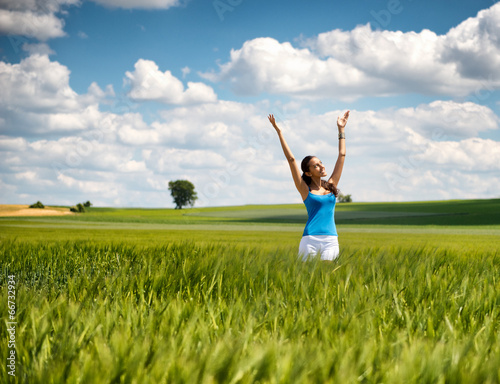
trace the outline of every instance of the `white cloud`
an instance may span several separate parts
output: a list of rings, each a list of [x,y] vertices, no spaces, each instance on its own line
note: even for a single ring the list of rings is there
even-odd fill
[[[86,196],[101,195],[103,199],[108,199],[108,201],[117,197],[120,193],[120,185],[113,180],[105,181],[95,181],[79,180],[72,177],[63,174],[59,174],[57,179],[63,187],[69,191],[73,191],[73,193],[82,194],[82,193],[88,195]]]
[[[61,131],[82,131],[94,125],[99,121],[101,114],[95,106],[90,106],[77,113],[55,113],[45,114],[41,120],[46,121],[45,127],[52,131],[60,132]]]
[[[66,36],[64,29],[65,21],[57,14],[64,13],[64,8],[68,6],[77,6],[81,4],[81,0],[2,0],[0,3],[0,34],[9,35],[9,38],[16,51],[23,42],[19,36],[35,38],[41,41]],[[95,3],[109,7],[115,8],[134,9],[167,9],[173,7],[182,5],[182,2],[178,0],[93,0]],[[88,37],[85,33],[81,31],[77,34],[82,39]]]
[[[133,126],[129,125],[124,125],[119,127],[118,135],[121,141],[129,145],[139,146],[155,144],[159,143],[159,134],[157,130],[153,129],[146,128],[142,129],[138,129]]]
[[[25,151],[26,147],[27,147],[27,143],[25,139],[21,137],[14,138],[4,137],[0,136],[0,150],[5,151],[10,151],[21,152]]]
[[[183,83],[168,71],[161,72],[154,61],[139,59],[134,66],[134,72],[126,72],[126,76],[130,85],[130,90],[128,94],[131,99],[138,101],[157,101],[167,104],[182,105],[216,101],[217,97],[212,88],[203,83],[188,82],[188,86],[185,90]]]
[[[38,199],[48,196],[64,200],[70,193],[74,201],[83,200],[100,201],[102,205],[157,206],[172,206],[167,188],[169,180],[188,179],[194,183],[200,196],[199,205],[300,202],[300,197],[295,190],[278,138],[266,119],[266,112],[272,109],[268,103],[250,105],[232,102],[221,102],[174,108],[163,113],[162,120],[147,124],[139,113],[120,115],[100,112],[99,120],[103,122],[102,133],[95,127],[82,137],[69,133],[67,137],[29,143],[23,138],[0,137],[1,180],[6,186],[7,197],[29,195],[38,190]],[[493,189],[500,162],[498,142],[469,136],[460,140],[434,138],[425,127],[425,122],[437,120],[446,111],[453,113],[460,105],[442,104],[437,106],[421,105],[411,110],[397,109],[374,111],[352,111],[347,130],[347,159],[339,188],[344,192],[352,194],[356,201],[418,200],[442,198],[492,197],[498,192]],[[297,160],[308,154],[318,155],[329,169],[333,169],[337,151],[335,119],[343,111],[332,111],[319,115],[303,111],[279,123]],[[459,179],[476,181],[460,190]],[[468,123],[474,126],[476,116],[472,113]],[[203,144],[212,134],[214,138],[209,144]],[[43,188],[36,185],[38,180],[44,180]],[[471,111],[479,106],[466,105]]]
[[[188,67],[186,66],[181,69],[183,76],[184,79],[191,71],[192,70]]]
[[[24,59],[18,64],[12,64],[0,62],[0,111],[3,119],[0,125],[0,131],[4,134],[12,136],[21,135],[40,135],[46,133],[51,133],[73,131],[82,131],[97,124],[101,118],[101,114],[98,109],[98,102],[115,94],[112,87],[108,86],[104,92],[95,82],[89,86],[88,93],[79,95],[69,85],[70,72],[67,67],[49,59],[47,55],[34,54]]]
[[[491,186],[495,184],[500,167],[500,142],[474,137],[482,129],[477,127],[480,114],[491,117],[486,122],[490,129],[499,129],[498,117],[489,109],[469,103],[456,103],[442,101],[407,109],[389,109],[377,111],[362,111],[352,110],[346,133],[347,137],[347,158],[339,187],[345,193],[351,193],[356,201],[393,201],[447,198],[493,197],[498,195]],[[333,169],[337,151],[335,136],[335,119],[343,111],[332,111],[321,115],[301,114],[279,123],[294,154],[299,160],[310,154],[319,156],[328,169]],[[464,139],[452,141],[458,135],[450,135],[451,129],[446,125],[460,109],[474,111],[460,116],[463,132],[459,132]],[[461,190],[456,189],[450,194],[450,186],[460,175],[466,179],[475,174],[480,181]],[[272,157],[278,161],[283,155],[277,150]],[[289,172],[284,163],[281,171],[286,177]],[[443,178],[441,174],[454,174],[454,179]]]
[[[225,158],[219,154],[212,150],[192,150],[172,148],[168,148],[161,151],[156,150],[146,163],[149,168],[161,173],[181,175],[194,170],[208,169],[217,168],[223,166],[225,162]]]
[[[243,94],[255,95],[265,92],[277,94],[287,94],[299,96],[322,97],[329,93],[345,95],[349,99],[356,90],[360,93],[365,89],[379,89],[384,84],[378,84],[377,79],[371,79],[354,67],[342,63],[332,58],[320,59],[307,49],[296,49],[289,42],[281,43],[272,38],[259,38],[245,42],[241,50],[231,50],[231,62],[221,65],[219,74],[209,73],[201,75],[209,80],[228,82],[236,93]]]
[[[488,9],[480,11],[476,17],[467,19],[459,25],[448,32],[445,39],[442,57],[444,62],[456,65],[458,73],[465,78],[490,80],[497,85],[500,78],[500,2]]]
[[[321,34],[307,41],[303,48],[295,48],[288,42],[281,43],[271,38],[259,38],[246,41],[240,49],[231,51],[230,61],[220,66],[218,72],[206,73],[202,76],[212,81],[227,82],[237,94],[255,95],[260,93],[283,94],[300,97],[350,100],[367,96],[395,95],[405,93],[417,93],[458,96],[462,97],[473,92],[485,89],[492,90],[500,88],[500,2],[482,11],[474,18],[470,18],[451,30],[445,35],[436,35],[433,31],[409,32],[372,30],[369,25],[359,26],[350,31],[335,30]]]
[[[119,171],[122,166],[132,160],[134,155],[134,150],[121,145],[115,141],[108,141],[106,137],[102,137],[101,140],[88,140],[83,137],[73,136],[70,136],[56,140],[39,140],[29,144],[29,151],[22,156],[22,163],[17,162],[14,166],[18,167],[25,163],[31,166],[42,166],[55,175],[59,173],[70,173],[82,170],[92,172],[96,171],[115,172]]]
[[[33,44],[26,43],[22,45],[22,49],[32,55],[38,54],[39,55],[53,55],[55,52],[45,43],[43,43]]]
[[[15,175],[16,178],[19,179],[24,179],[28,180],[33,181],[36,179],[36,173],[32,171],[25,171],[27,172],[22,172]]]
[[[22,12],[27,11],[31,11],[39,13],[52,13],[59,12],[64,5],[73,5],[78,3],[78,0],[53,0],[49,1],[45,0],[2,0],[0,4],[0,9],[8,9]]]
[[[43,41],[53,38],[65,36],[64,27],[64,21],[55,15],[64,8],[62,7],[79,4],[79,0],[56,0],[52,1],[36,0],[3,0],[0,4],[0,34],[16,35],[30,37]],[[11,37],[11,41],[15,46],[18,43]]]
[[[414,157],[418,160],[424,163],[439,166],[441,170],[445,167],[449,169],[458,169],[468,171],[494,171],[498,173],[500,170],[500,143],[489,139],[471,138],[457,142],[429,142],[424,152]]]
[[[459,103],[451,101],[444,101],[438,100],[428,104],[424,104],[414,108],[406,108],[400,109],[394,117],[398,124],[403,124],[411,127],[418,132],[432,135],[432,139],[438,139],[443,140],[450,136],[467,137],[475,137],[481,132],[498,129],[500,123],[500,119],[490,108],[470,102]]]
[[[139,161],[131,160],[120,166],[120,171],[127,173],[142,172],[143,172],[147,171],[146,165],[143,161]]]
[[[228,101],[219,101],[215,103],[176,108],[161,113],[162,121],[156,121],[150,125],[159,133],[161,142],[167,145],[185,148],[216,148],[221,151],[244,145],[247,136],[255,135],[256,125],[254,120],[257,109],[251,105]]]
[[[40,15],[32,12],[19,12],[0,9],[0,33],[18,35],[37,38],[38,39],[44,41],[48,39],[65,36],[65,32],[63,32],[64,22],[53,14],[44,14]]]
[[[160,112],[156,121],[148,122],[140,112],[113,113],[101,110],[99,104],[115,94],[110,86],[103,90],[93,82],[85,95],[78,94],[69,87],[69,69],[43,55],[34,55],[16,65],[0,63],[0,84],[7,92],[0,95],[0,107],[3,119],[0,123],[0,180],[3,201],[15,203],[28,200],[68,204],[89,200],[99,205],[158,206],[173,206],[167,189],[169,180],[188,179],[194,183],[200,196],[199,205],[215,205],[300,202],[278,139],[266,117],[268,113],[278,110],[284,134],[297,159],[310,154],[318,155],[329,169],[333,169],[337,151],[336,118],[342,111],[334,110],[321,114],[312,113],[297,101],[284,105],[265,100],[251,104],[220,100],[176,106]],[[497,141],[478,138],[479,134],[499,129],[499,118],[490,108],[470,102],[438,101],[409,108],[359,111],[353,108],[347,130],[347,158],[340,186],[342,192],[352,194],[355,200],[416,200],[442,198],[494,197],[496,192],[500,148]],[[460,190],[460,178],[475,182]]]
[[[12,108],[21,108],[25,111],[41,111],[48,110],[69,111],[79,109],[78,95],[73,91],[69,85],[69,78],[70,72],[68,68],[56,62],[51,62],[47,55],[40,55],[36,54],[26,58],[18,64],[11,64],[0,61],[0,87],[4,90],[0,94],[0,105]]]

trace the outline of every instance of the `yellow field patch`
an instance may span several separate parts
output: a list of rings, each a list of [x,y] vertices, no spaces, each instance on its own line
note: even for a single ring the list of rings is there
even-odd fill
[[[8,217],[31,216],[54,216],[67,215],[74,214],[67,208],[57,207],[35,208],[29,208],[29,205],[16,205],[0,204],[0,217]]]

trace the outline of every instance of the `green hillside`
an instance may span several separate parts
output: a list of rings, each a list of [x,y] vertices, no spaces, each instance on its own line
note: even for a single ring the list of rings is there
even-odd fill
[[[36,218],[0,218],[0,222],[27,221],[50,223],[89,222],[159,224],[249,224],[253,223],[264,224],[306,224],[307,214],[303,204],[290,204],[288,205],[255,205],[199,208],[191,208],[179,210],[171,209],[120,208],[91,208],[89,212],[77,215]],[[500,199],[490,199],[486,200],[461,200],[418,202],[388,203],[341,203],[336,206],[335,218],[337,224],[362,225],[425,225],[448,226],[495,226],[500,225]]]
[[[389,225],[500,225],[500,199],[493,199],[489,200],[460,200],[425,202],[386,203],[361,203],[337,204],[335,216],[337,224],[356,224],[361,225],[366,224]],[[261,206],[227,207],[223,209],[216,209],[210,208],[198,210],[184,214],[192,218],[216,218],[220,220],[238,222],[281,223],[306,223],[307,215],[304,205],[285,205],[283,206]]]
[[[256,205],[183,209],[93,208],[87,213],[68,216],[40,217],[0,217],[0,240],[16,240],[33,242],[48,241],[75,241],[124,242],[141,245],[164,244],[174,241],[193,241],[200,244],[214,241],[242,245],[253,245],[257,243],[270,248],[281,246],[297,247],[307,218],[305,207],[300,204],[286,205]],[[360,203],[338,204],[336,210],[336,221],[341,244],[359,247],[389,247],[395,244],[410,246],[421,244],[438,247],[463,247],[495,250],[500,248],[500,199],[478,200],[391,203]]]

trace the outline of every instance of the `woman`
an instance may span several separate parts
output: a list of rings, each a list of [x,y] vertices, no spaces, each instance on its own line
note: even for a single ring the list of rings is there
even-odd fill
[[[319,254],[322,260],[335,260],[339,254],[338,238],[334,218],[334,212],[336,197],[339,193],[337,186],[341,176],[346,153],[345,136],[345,128],[349,115],[349,110],[343,116],[339,116],[337,120],[339,144],[339,154],[333,172],[327,182],[321,178],[327,176],[326,170],[321,161],[316,156],[307,156],[302,160],[300,169],[278,126],[272,113],[267,117],[277,132],[285,156],[288,161],[295,185],[300,194],[308,212],[308,220],[299,247],[299,253],[305,261],[309,256]]]

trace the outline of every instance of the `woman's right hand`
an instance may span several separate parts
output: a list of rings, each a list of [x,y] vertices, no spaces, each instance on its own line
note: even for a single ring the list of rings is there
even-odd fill
[[[341,130],[344,130],[348,120],[350,111],[348,109],[344,114],[343,116],[339,116],[337,120],[337,124],[339,131],[340,134]]]
[[[268,117],[269,120],[277,132],[278,133],[282,132],[281,131],[279,127],[277,125],[274,117],[273,114],[270,114]]]

